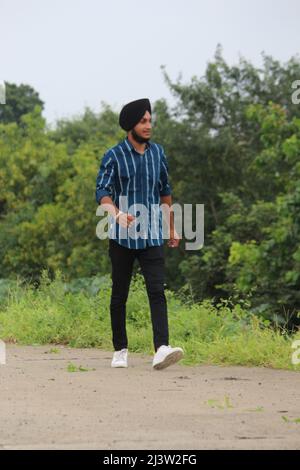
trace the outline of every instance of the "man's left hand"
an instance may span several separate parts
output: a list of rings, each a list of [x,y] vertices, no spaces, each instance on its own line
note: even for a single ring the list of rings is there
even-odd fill
[[[179,246],[180,240],[181,239],[179,235],[178,234],[175,229],[171,230],[170,231],[170,237],[167,243],[169,248],[177,248]]]

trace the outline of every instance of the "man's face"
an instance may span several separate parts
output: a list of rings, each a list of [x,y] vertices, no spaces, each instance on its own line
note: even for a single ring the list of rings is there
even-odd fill
[[[151,118],[151,114],[147,110],[144,115],[137,125],[133,128],[133,136],[134,138],[135,134],[138,136],[145,142],[149,140],[151,136],[152,127]]]

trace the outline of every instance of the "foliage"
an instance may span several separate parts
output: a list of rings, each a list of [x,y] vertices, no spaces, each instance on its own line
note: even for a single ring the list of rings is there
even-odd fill
[[[282,328],[273,329],[267,320],[260,320],[255,314],[249,314],[247,305],[233,304],[224,299],[215,307],[209,299],[188,305],[171,291],[166,290],[170,331],[170,335],[173,343],[182,346],[186,354],[182,362],[188,365],[203,363],[212,364],[231,364],[268,367],[298,370],[299,366],[291,364],[292,350],[292,342],[300,338],[299,334],[290,335]],[[10,290],[6,302],[0,309],[0,336],[3,340],[26,344],[64,344],[78,348],[95,347],[111,350],[112,346],[109,309],[111,288],[107,283],[103,283],[98,291],[93,293],[81,289],[72,292],[68,287],[66,280],[60,271],[56,271],[53,280],[45,269],[41,276],[40,286],[36,289],[29,283]],[[127,306],[127,329],[130,351],[153,354],[153,339],[149,307],[143,277],[137,273],[133,278]],[[71,363],[67,368],[70,372],[87,370]]]
[[[243,58],[230,67],[222,56],[222,48],[218,46],[213,60],[209,62],[203,77],[192,77],[190,83],[183,84],[179,78],[174,84],[163,67],[164,77],[177,102],[172,110],[162,98],[153,104],[154,140],[163,144],[169,161],[170,178],[173,189],[173,201],[182,204],[205,204],[205,241],[202,250],[190,251],[184,249],[185,237],[177,250],[166,250],[166,283],[188,306],[209,298],[215,307],[223,298],[247,307],[250,313],[292,330],[299,326],[300,296],[300,159],[300,106],[292,103],[292,84],[300,75],[300,60],[294,56],[285,65],[264,54],[262,66],[257,68]],[[118,125],[117,114],[104,102],[98,115],[86,107],[82,116],[58,121],[55,129],[50,129],[41,114],[42,106],[37,93],[28,86],[8,86],[8,108],[1,107],[0,124],[0,267],[1,277],[0,292],[19,276],[38,287],[44,268],[53,279],[55,270],[61,270],[72,294],[81,285],[90,292],[98,289],[98,279],[109,284],[110,261],[107,255],[107,241],[100,241],[96,235],[95,181],[103,153],[125,137]],[[131,321],[141,317],[138,303],[131,311]]]

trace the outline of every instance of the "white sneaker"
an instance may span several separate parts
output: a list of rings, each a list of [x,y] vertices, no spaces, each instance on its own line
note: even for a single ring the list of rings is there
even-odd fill
[[[127,358],[128,354],[128,350],[129,349],[125,348],[124,349],[117,351],[114,352],[113,358],[111,363],[111,367],[128,367]]]
[[[175,363],[181,359],[183,359],[182,358],[184,354],[183,349],[179,347],[175,347],[173,348],[169,345],[163,345],[159,347],[154,356],[152,365],[154,369],[163,369]]]

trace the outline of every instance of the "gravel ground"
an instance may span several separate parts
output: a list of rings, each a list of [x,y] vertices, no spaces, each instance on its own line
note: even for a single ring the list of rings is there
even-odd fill
[[[35,346],[24,346],[6,344],[6,365],[0,365],[0,387],[1,392],[0,409],[0,449],[171,449],[175,450],[206,449],[300,449],[300,408],[299,404],[300,372],[251,367],[195,366],[184,366],[180,362],[160,371],[152,369],[152,356],[129,352],[128,369],[111,368],[112,351],[105,351],[97,349],[78,349],[55,345]],[[68,372],[68,363],[90,369],[87,371]],[[58,353],[51,352],[52,347],[58,349]]]

